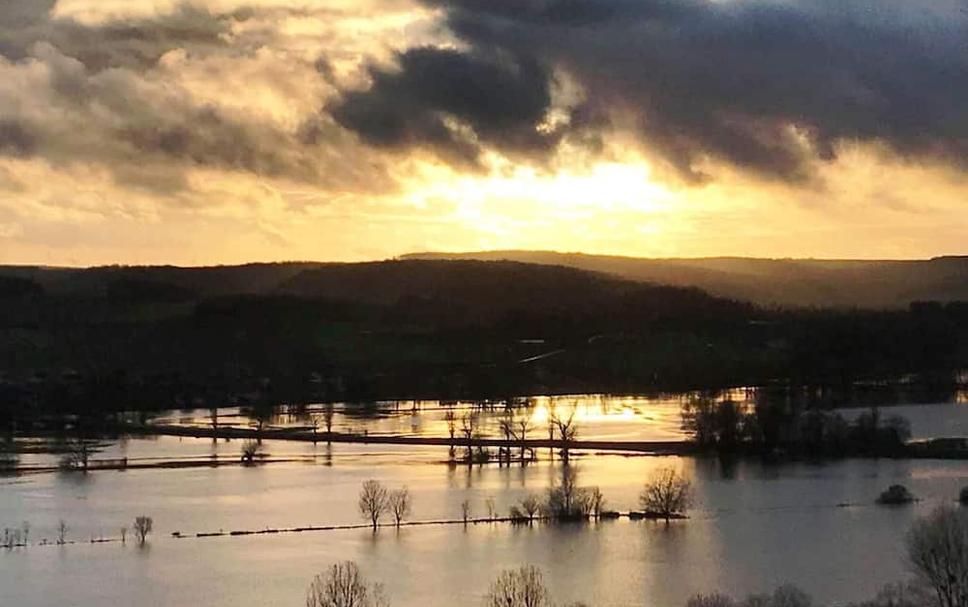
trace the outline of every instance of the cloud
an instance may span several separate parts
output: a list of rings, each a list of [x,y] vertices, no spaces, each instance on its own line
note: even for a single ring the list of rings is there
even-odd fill
[[[455,149],[459,156],[476,151],[445,120],[454,117],[482,144],[541,154],[557,141],[536,131],[549,104],[549,88],[556,72],[564,71],[584,89],[587,98],[579,109],[585,116],[608,117],[615,129],[630,123],[643,144],[688,177],[701,180],[707,160],[724,161],[761,175],[795,181],[809,179],[817,162],[833,160],[841,143],[856,141],[885,143],[900,155],[968,165],[968,56],[963,45],[968,36],[968,9],[963,0],[942,0],[922,9],[897,0],[870,3],[865,0],[727,1],[697,0],[424,0],[424,4],[444,12],[449,27],[461,42],[457,49],[411,49],[398,55],[399,71],[370,68],[372,86],[366,91],[349,91],[333,111],[339,122],[374,145],[423,145]]]
[[[165,53],[174,49],[188,47],[196,49],[227,47],[226,38],[236,14],[215,14],[184,3],[172,12],[148,18],[134,17],[92,25],[57,16],[52,13],[57,2],[53,0],[9,0],[12,5],[11,11],[0,14],[0,54],[13,61],[24,59],[30,56],[32,47],[39,42],[50,44],[66,55],[77,59],[91,72],[120,67],[141,70],[154,66]]]
[[[213,12],[201,6],[181,4],[166,12],[127,15],[84,22],[56,14],[53,1],[15,0],[0,15],[0,157],[36,157],[57,166],[100,164],[110,169],[121,186],[172,194],[190,185],[189,171],[211,168],[303,183],[340,190],[389,187],[375,153],[361,160],[362,149],[326,116],[317,116],[324,84],[314,67],[317,54],[296,54],[305,44],[305,33],[291,40],[283,29],[319,17],[306,9],[227,7],[224,12]],[[305,136],[306,122],[312,121],[312,137]],[[310,103],[299,99],[300,95],[312,97]]]
[[[5,154],[10,154],[16,156],[26,156],[31,154],[35,148],[36,142],[35,137],[21,124],[13,120],[4,119],[0,119],[0,155]]]
[[[560,133],[540,128],[551,105],[551,76],[543,66],[529,57],[494,56],[445,48],[422,47],[407,50],[396,55],[396,69],[373,66],[369,68],[370,85],[368,89],[347,92],[329,108],[339,124],[354,131],[370,144],[389,147],[428,146],[471,162],[475,162],[483,146],[509,152],[542,152],[553,148],[560,137]]]

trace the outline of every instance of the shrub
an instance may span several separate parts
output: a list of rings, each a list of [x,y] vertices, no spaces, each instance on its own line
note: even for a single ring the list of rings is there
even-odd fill
[[[890,486],[888,489],[881,493],[876,502],[884,505],[901,505],[910,503],[915,501],[914,495],[903,485],[896,484]]]

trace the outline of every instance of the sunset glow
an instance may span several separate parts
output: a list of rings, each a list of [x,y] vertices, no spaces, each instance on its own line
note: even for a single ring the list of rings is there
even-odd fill
[[[812,74],[818,90],[804,80],[786,82],[767,59],[742,67],[751,86],[716,99],[731,80],[718,81],[744,44],[725,16],[756,21],[756,7],[742,3],[699,3],[689,8],[712,20],[721,15],[721,69],[689,62],[659,64],[635,28],[648,28],[648,16],[634,12],[623,24],[602,16],[572,30],[573,48],[528,31],[531,22],[466,4],[433,1],[299,2],[220,0],[171,1],[17,0],[0,18],[0,262],[78,265],[104,263],[213,263],[294,259],[365,260],[424,250],[545,249],[646,256],[702,256],[715,255],[907,258],[959,253],[968,225],[961,210],[968,187],[957,118],[947,128],[943,121],[964,108],[958,86],[926,86],[918,91],[873,90],[877,64],[856,63]],[[936,31],[932,44],[905,56],[911,67],[923,60],[965,71],[957,50],[965,15],[942,4],[916,15],[894,2],[871,28],[870,44],[880,44],[899,26],[915,37]],[[795,29],[817,20],[850,28],[852,9],[823,15],[806,4],[782,3],[776,17]],[[643,64],[588,65],[596,52],[607,62],[626,44]],[[680,90],[707,105],[696,109],[668,96]],[[833,59],[789,56],[804,69]],[[664,42],[686,56],[686,43],[668,35]],[[505,30],[467,27],[475,21],[504,24]],[[899,106],[913,95],[923,95],[917,109]],[[649,80],[642,75],[662,69],[668,82]],[[872,112],[881,112],[881,123],[860,124]],[[761,101],[757,88],[771,89],[774,96]],[[466,85],[470,96],[447,96]],[[855,116],[851,104],[870,104]]]

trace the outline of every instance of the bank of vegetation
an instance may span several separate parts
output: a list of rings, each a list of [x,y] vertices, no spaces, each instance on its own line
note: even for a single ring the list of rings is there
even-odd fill
[[[607,392],[619,393],[751,385],[823,385],[851,399],[859,380],[917,376],[929,399],[942,400],[958,383],[951,370],[968,367],[968,305],[923,303],[889,311],[772,309],[708,295],[698,289],[652,285],[568,268],[504,262],[449,261],[395,261],[364,264],[288,264],[202,269],[116,267],[75,270],[0,268],[0,425],[0,432],[30,433],[56,424],[64,415],[89,416],[92,424],[115,412],[239,405],[254,406],[333,401],[363,403],[380,398],[495,399],[515,394]]]

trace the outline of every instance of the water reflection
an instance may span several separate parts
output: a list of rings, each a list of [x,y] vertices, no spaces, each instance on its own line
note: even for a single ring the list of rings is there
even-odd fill
[[[460,420],[473,415],[476,431],[485,436],[502,436],[502,420],[509,416],[529,423],[533,437],[548,433],[554,418],[573,418],[580,429],[580,437],[593,440],[680,440],[684,436],[681,411],[683,404],[698,399],[734,402],[740,410],[765,407],[784,413],[815,408],[867,409],[873,406],[915,408],[913,423],[916,437],[936,436],[941,424],[930,424],[934,413],[919,416],[917,412],[924,404],[968,403],[968,391],[963,383],[907,383],[894,381],[851,385],[847,388],[826,386],[793,388],[787,387],[738,388],[709,392],[664,393],[620,396],[602,394],[519,397],[501,400],[465,401],[414,400],[288,405],[274,407],[264,404],[257,406],[197,410],[188,414],[162,415],[156,419],[156,423],[179,423],[198,426],[291,427],[320,432],[331,430],[342,433],[446,437],[460,432]],[[963,426],[968,434],[968,417],[966,413]]]

